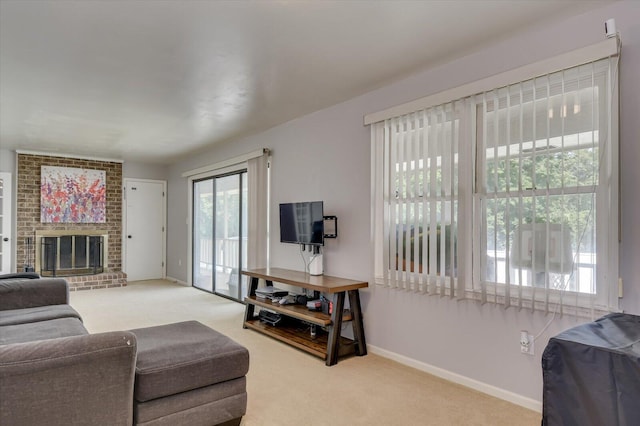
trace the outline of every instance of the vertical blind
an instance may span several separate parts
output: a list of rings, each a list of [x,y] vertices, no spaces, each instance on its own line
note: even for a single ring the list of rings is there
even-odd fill
[[[249,269],[256,268],[263,268],[268,266],[269,258],[268,248],[269,230],[269,167],[269,161],[270,151],[265,149],[262,155],[247,160],[248,192],[248,217],[247,266]]]
[[[460,115],[461,102],[453,102],[387,120],[376,125],[372,130],[376,134],[380,134],[378,152],[382,154],[384,211],[380,219],[383,233],[381,260],[382,279],[385,285],[426,293],[454,296],[456,281],[456,242],[458,207],[458,177],[457,172],[459,159]]]
[[[617,94],[617,54],[535,77],[372,123],[372,199],[375,278],[377,283],[391,288],[458,298],[472,298],[482,302],[557,312],[584,313],[584,308],[610,310],[617,300],[613,291],[617,278],[617,160]]]
[[[598,271],[597,256],[605,253],[597,234],[597,220],[605,227],[608,213],[597,209],[599,181],[606,181],[609,152],[609,104],[608,88],[609,60],[603,60],[545,75],[475,96],[477,108],[477,183],[474,203],[477,207],[476,226],[480,231],[479,274],[473,282],[481,294],[481,300],[525,307],[536,307],[547,312],[556,307],[562,312],[565,306],[593,306]]]

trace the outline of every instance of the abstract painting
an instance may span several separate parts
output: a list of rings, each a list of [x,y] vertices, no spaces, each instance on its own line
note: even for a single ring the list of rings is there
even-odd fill
[[[41,223],[106,223],[106,171],[64,167],[41,166]]]

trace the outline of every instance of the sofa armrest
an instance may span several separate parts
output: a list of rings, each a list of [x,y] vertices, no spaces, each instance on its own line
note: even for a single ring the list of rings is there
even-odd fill
[[[42,306],[61,304],[67,304],[69,301],[69,290],[67,280],[60,278],[44,278],[40,279],[6,279],[0,280],[0,310],[21,309]]]
[[[122,331],[45,340],[0,346],[0,425],[42,425],[61,424],[131,425],[133,420],[133,397],[135,368],[137,348],[135,334]]]

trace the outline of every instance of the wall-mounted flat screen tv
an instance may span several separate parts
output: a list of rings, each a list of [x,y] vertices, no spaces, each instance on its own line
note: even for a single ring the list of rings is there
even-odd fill
[[[310,245],[324,245],[324,238],[323,201],[314,201],[312,202],[306,202],[284,203],[280,204],[280,240],[284,243],[292,243]]]

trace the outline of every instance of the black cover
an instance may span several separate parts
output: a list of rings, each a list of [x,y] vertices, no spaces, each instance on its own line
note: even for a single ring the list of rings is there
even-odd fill
[[[614,313],[587,324],[581,325],[563,332],[550,340],[542,355],[543,381],[543,417],[542,424],[546,426],[565,425],[595,426],[612,425],[640,425],[640,316],[618,313]]]

